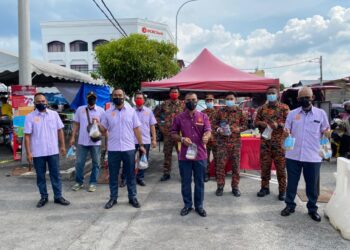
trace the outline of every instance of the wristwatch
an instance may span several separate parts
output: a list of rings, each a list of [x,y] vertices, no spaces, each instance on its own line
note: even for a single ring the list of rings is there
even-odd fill
[[[181,143],[184,143],[185,137],[181,137]]]

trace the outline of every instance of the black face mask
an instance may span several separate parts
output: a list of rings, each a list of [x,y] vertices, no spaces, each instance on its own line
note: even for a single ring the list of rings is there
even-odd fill
[[[35,104],[36,109],[39,111],[43,111],[47,108],[47,104],[39,103],[40,104]]]
[[[303,97],[302,96],[299,100],[299,103],[302,108],[307,108],[311,106],[311,104],[312,104],[310,99]]]
[[[94,97],[90,97],[92,98],[88,98],[87,102],[89,106],[92,106],[96,104],[96,98]]]
[[[191,111],[192,111],[196,108],[197,104],[197,102],[189,101],[190,102],[186,102],[186,108]]]
[[[123,104],[124,102],[124,98],[113,98],[113,103],[117,106],[119,106]]]

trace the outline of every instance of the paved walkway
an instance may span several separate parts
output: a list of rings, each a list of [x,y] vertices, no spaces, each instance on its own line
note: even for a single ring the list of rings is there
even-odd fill
[[[230,193],[230,188],[227,186],[223,197],[215,197],[216,182],[211,181],[206,185],[205,206],[209,217],[202,218],[193,212],[183,218],[178,214],[183,205],[181,196],[178,172],[176,167],[171,180],[165,183],[159,183],[161,161],[162,157],[158,152],[152,152],[152,169],[148,171],[146,179],[147,187],[138,187],[138,197],[142,205],[141,209],[132,208],[128,203],[126,188],[121,189],[118,205],[109,210],[103,208],[109,194],[108,186],[100,185],[96,193],[89,193],[84,190],[77,192],[70,191],[72,182],[64,181],[64,197],[72,202],[71,206],[67,207],[56,205],[52,202],[52,195],[48,205],[41,209],[35,207],[36,203],[39,198],[34,179],[15,177],[5,177],[10,169],[0,168],[0,181],[1,185],[0,194],[0,249],[189,249],[319,249],[350,249],[350,241],[343,240],[337,231],[333,229],[324,217],[321,223],[313,222],[306,213],[305,204],[299,204],[295,214],[287,218],[279,216],[280,210],[284,207],[283,203],[277,200],[277,185],[272,184],[272,194],[265,198],[257,198],[256,193],[259,188],[259,181],[249,175],[242,175],[241,184],[242,197],[234,198]],[[323,215],[323,208],[319,210]]]

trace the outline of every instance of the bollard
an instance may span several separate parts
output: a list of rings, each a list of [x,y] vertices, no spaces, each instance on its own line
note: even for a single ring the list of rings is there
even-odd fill
[[[340,157],[337,160],[336,189],[327,205],[326,204],[325,213],[333,227],[340,231],[341,234],[344,239],[350,240],[350,160]]]

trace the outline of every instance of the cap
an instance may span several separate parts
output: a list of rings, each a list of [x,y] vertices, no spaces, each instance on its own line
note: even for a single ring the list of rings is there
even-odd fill
[[[91,91],[87,94],[87,98],[91,96],[97,97],[95,93],[92,91]]]

